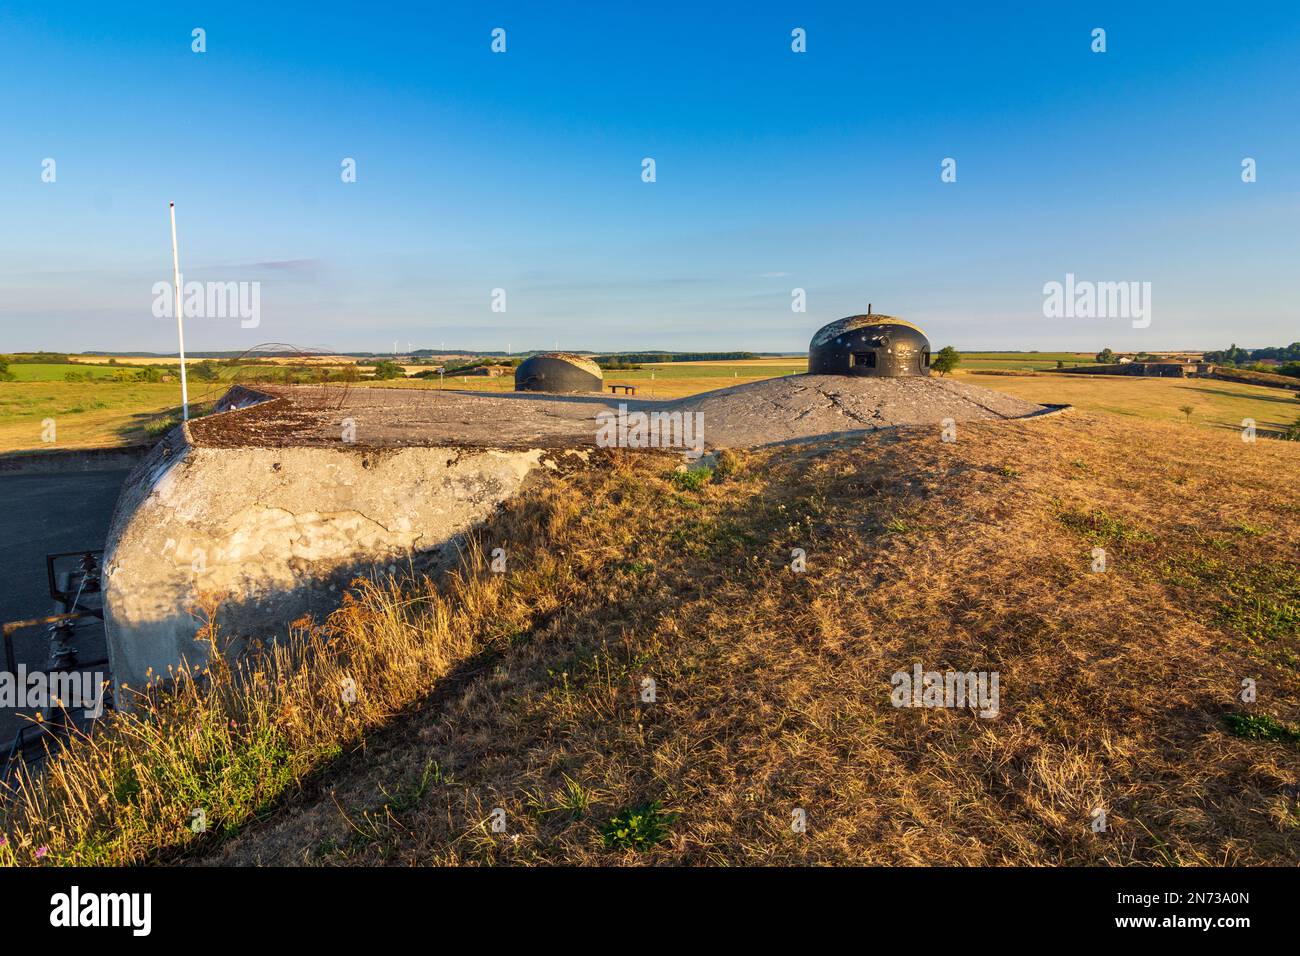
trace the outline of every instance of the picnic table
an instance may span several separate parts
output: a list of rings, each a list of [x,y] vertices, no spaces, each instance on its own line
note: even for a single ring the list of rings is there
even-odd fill
[[[624,389],[624,394],[631,395],[635,395],[638,386],[632,385],[610,384],[609,387],[612,393],[616,393],[620,389]]]

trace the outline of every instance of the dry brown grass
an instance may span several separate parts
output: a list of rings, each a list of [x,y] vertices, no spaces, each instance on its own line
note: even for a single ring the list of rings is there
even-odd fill
[[[306,618],[292,624],[285,642],[256,648],[231,667],[216,650],[222,638],[210,624],[201,627],[197,640],[210,643],[219,667],[197,674],[185,669],[133,699],[132,710],[112,713],[100,723],[93,738],[81,736],[47,761],[46,772],[22,772],[0,809],[0,864],[122,864],[162,860],[236,830],[275,804],[303,778],[363,741],[366,733],[393,720],[434,681],[446,677],[454,665],[495,642],[565,594],[566,574],[536,567],[532,583],[551,587],[525,604],[512,599],[504,578],[490,573],[471,542],[462,569],[437,583],[358,580],[341,608],[320,625]],[[215,605],[210,597],[201,616],[211,622]]]
[[[399,714],[397,706],[419,666],[393,679],[382,666],[368,667],[365,688],[400,683],[380,729],[359,728],[342,755],[261,820],[210,851],[208,863],[438,863],[1293,864],[1300,855],[1300,815],[1287,791],[1300,777],[1300,751],[1291,743],[1232,737],[1223,716],[1244,709],[1294,722],[1300,710],[1300,593],[1295,478],[1300,447],[1157,424],[1075,417],[964,427],[956,444],[940,443],[937,430],[900,431],[849,444],[746,454],[697,492],[679,487],[665,458],[619,455],[512,502],[478,537],[480,548],[507,547],[510,573],[452,597],[446,609],[467,632]],[[991,670],[1001,674],[1001,715],[986,721],[968,711],[893,709],[888,676],[917,662],[932,670]],[[645,852],[606,849],[600,831],[615,812],[654,801],[678,815],[665,842]],[[333,619],[359,654],[397,637],[375,623],[389,597],[374,591]],[[1234,699],[1243,677],[1257,680],[1260,700],[1249,708]],[[1092,547],[1106,547],[1111,570],[1091,573]],[[1091,833],[1090,812],[1105,807],[1109,832]],[[808,551],[806,574],[787,568],[794,547]],[[793,808],[807,810],[808,833],[790,831]],[[657,702],[640,702],[643,678],[657,681]],[[505,834],[488,826],[494,808],[505,810]]]

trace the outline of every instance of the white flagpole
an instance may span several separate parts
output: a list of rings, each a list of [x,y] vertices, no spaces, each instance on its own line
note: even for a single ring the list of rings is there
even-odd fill
[[[178,252],[175,211],[175,202],[169,202],[170,212],[174,268],[175,296],[175,308],[178,330],[180,373],[182,400],[183,420],[188,422],[188,400],[183,329],[182,302],[182,294]]]

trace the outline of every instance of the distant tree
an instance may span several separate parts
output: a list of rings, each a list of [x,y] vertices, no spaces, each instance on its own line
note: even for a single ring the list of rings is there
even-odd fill
[[[8,364],[7,357],[3,356],[0,356],[0,381],[11,381],[14,379],[14,375],[8,369]]]
[[[1185,419],[1189,421],[1190,417],[1194,410],[1192,406],[1188,405],[1182,405],[1178,408],[1185,415]]]
[[[219,368],[215,362],[209,359],[199,362],[190,369],[190,373],[200,380],[207,382],[214,382],[220,379],[220,372]]]
[[[1108,347],[1096,354],[1096,362],[1103,364],[1113,364],[1116,360],[1115,353]]]
[[[1209,352],[1205,353],[1204,358],[1207,363],[1236,367],[1250,361],[1252,357],[1252,351],[1240,348],[1233,343],[1227,350]],[[1274,357],[1267,355],[1260,355],[1257,357]],[[1256,350],[1261,352],[1274,350]]]
[[[933,356],[930,365],[931,370],[938,371],[941,377],[955,369],[960,362],[960,355],[954,347],[946,346]]]
[[[390,360],[384,360],[375,364],[373,368],[373,378],[377,379],[386,380],[405,377],[405,373],[401,366]]]
[[[1294,423],[1284,428],[1282,436],[1285,440],[1294,441],[1300,441],[1300,417]]]
[[[1056,369],[1065,369],[1065,364],[1063,360],[1056,360]]]

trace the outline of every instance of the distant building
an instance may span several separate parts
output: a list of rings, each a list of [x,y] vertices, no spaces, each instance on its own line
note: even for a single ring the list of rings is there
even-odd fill
[[[1197,363],[1159,362],[1136,362],[1131,365],[1136,370],[1135,374],[1146,376],[1165,377],[1186,377],[1197,374],[1198,368]]]

